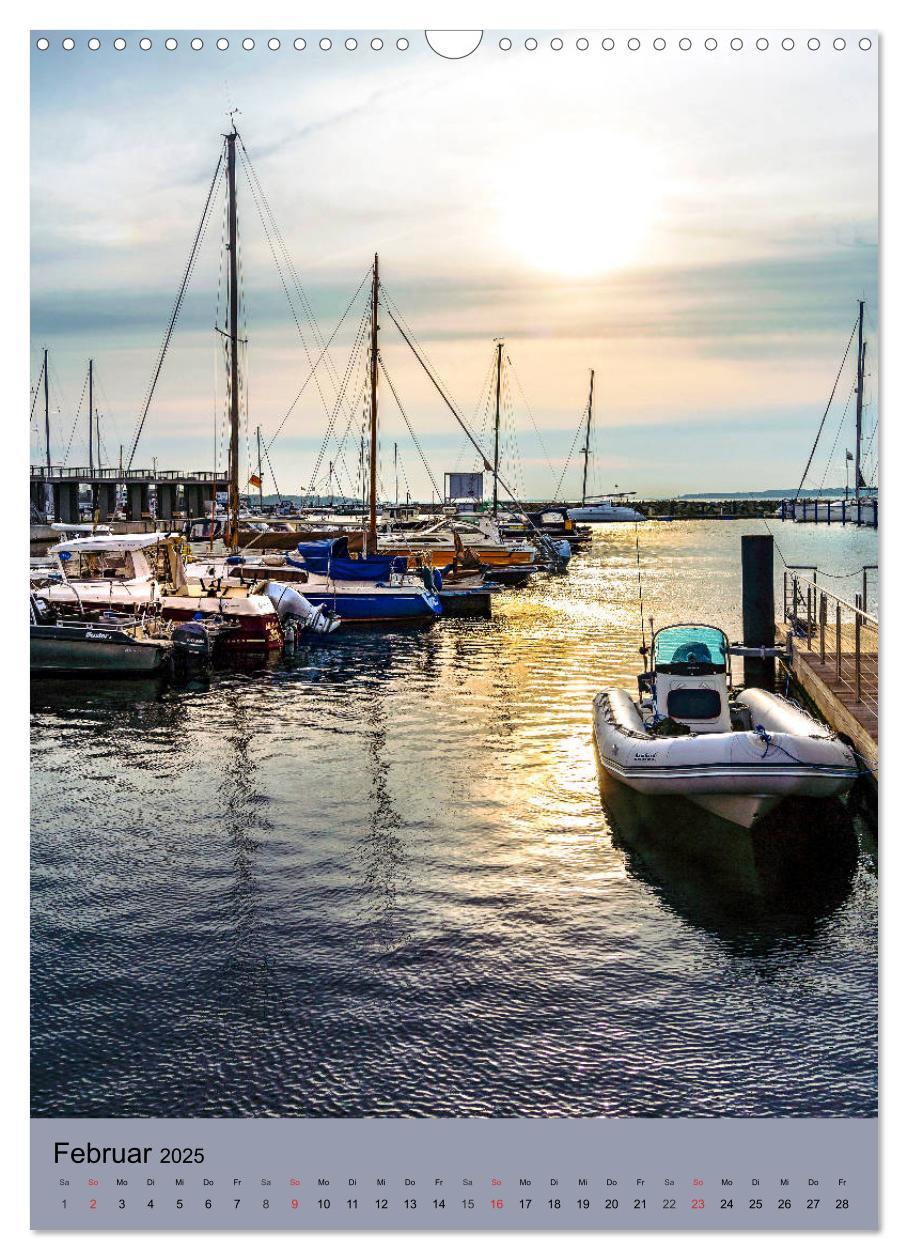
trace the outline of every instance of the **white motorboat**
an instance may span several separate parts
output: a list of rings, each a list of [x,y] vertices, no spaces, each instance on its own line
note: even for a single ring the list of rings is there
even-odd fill
[[[604,500],[595,502],[588,502],[578,507],[569,508],[567,514],[570,520],[576,523],[595,523],[640,522],[647,518],[628,503],[617,503],[610,500]]]
[[[683,796],[710,812],[745,828],[749,828],[787,797],[831,797],[846,790],[861,773],[852,749],[838,736],[787,699],[758,688],[732,689],[729,641],[722,630],[704,625],[671,625],[655,633],[649,650],[651,669],[640,675],[638,700],[622,687],[608,687],[594,698],[594,732],[601,765],[611,776],[644,795]]]
[[[48,555],[56,567],[53,573],[43,572],[32,578],[32,589],[57,611],[140,613],[152,605],[167,620],[184,621],[213,616],[229,619],[233,627],[222,639],[227,651],[256,652],[281,648],[283,641],[280,622],[273,602],[258,584],[237,579],[217,584],[194,580],[185,570],[179,537],[162,533],[82,536],[50,547]]]

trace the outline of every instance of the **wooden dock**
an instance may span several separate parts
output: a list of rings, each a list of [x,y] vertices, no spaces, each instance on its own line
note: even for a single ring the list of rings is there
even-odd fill
[[[876,779],[878,772],[878,655],[861,654],[862,697],[859,701],[856,696],[854,654],[842,654],[842,677],[838,677],[835,659],[821,660],[819,651],[808,651],[804,640],[792,639],[791,668],[794,677],[830,726],[849,737]]]
[[[830,726],[848,737],[875,778],[879,769],[879,640],[878,622],[864,607],[866,596],[857,596],[854,604],[840,599],[800,576],[789,580],[786,574],[784,622],[777,630],[789,649],[791,674]]]

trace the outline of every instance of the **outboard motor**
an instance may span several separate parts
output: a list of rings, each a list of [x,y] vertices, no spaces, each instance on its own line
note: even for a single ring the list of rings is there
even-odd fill
[[[205,676],[210,672],[212,656],[212,641],[204,622],[196,620],[177,625],[171,635],[172,649],[172,667],[174,675],[177,679]]]

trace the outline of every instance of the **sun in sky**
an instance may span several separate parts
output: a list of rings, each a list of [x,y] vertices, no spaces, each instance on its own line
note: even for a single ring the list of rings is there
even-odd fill
[[[513,163],[501,186],[497,201],[499,229],[505,249],[527,265],[543,271],[574,277],[595,276],[638,263],[643,257],[659,212],[660,190],[656,172],[645,151],[599,135],[595,138],[566,137],[544,151],[525,154]]]

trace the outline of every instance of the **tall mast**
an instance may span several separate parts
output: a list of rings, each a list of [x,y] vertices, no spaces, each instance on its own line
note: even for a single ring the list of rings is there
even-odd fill
[[[862,420],[863,400],[864,354],[866,348],[863,337],[864,307],[864,302],[862,299],[859,303],[858,340],[858,361],[856,402],[855,489],[856,499],[860,502],[862,480],[861,467]]]
[[[395,506],[399,503],[398,463],[398,445],[396,441],[394,444],[394,470],[395,496]]]
[[[235,124],[232,131],[227,137],[228,235],[229,267],[229,333],[230,355],[230,437],[228,479],[228,518],[225,541],[228,548],[235,548],[238,544],[239,478],[239,377],[238,354],[238,286],[236,179],[235,175],[235,150],[237,135]]]
[[[46,457],[46,466],[49,474],[51,460],[50,443],[49,402],[48,361],[48,351],[45,347],[44,354],[43,376],[44,380],[45,421]]]
[[[259,485],[259,501],[260,511],[264,511],[263,492],[262,461],[261,454],[261,427],[257,426],[256,432],[257,436],[257,457]]]
[[[372,311],[370,360],[371,370],[370,440],[369,495],[369,517],[365,551],[368,556],[377,552],[377,437],[378,415],[377,387],[378,369],[378,310],[379,270],[378,253],[374,257],[371,307]]]
[[[493,475],[493,515],[497,515],[498,505],[499,440],[500,426],[501,367],[503,342],[498,341],[497,346],[496,404],[494,438]]]
[[[591,368],[587,413],[586,438],[583,450],[584,456],[582,491],[582,503],[585,504],[587,496],[588,467],[590,450],[590,442],[595,372]]]
[[[89,468],[90,472],[94,472],[93,435],[94,418],[93,413],[93,360],[89,359],[88,384],[88,426],[89,448]]]

